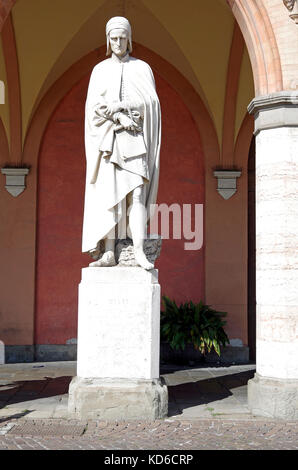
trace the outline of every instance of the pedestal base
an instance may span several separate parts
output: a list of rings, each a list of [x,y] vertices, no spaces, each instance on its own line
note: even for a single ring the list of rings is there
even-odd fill
[[[266,378],[256,373],[254,378],[248,381],[248,405],[251,412],[256,415],[259,416],[289,420],[298,420],[298,380]]]
[[[80,419],[100,419],[111,420],[144,419],[151,420],[166,417],[168,408],[168,398],[167,387],[161,381],[159,377],[160,315],[160,289],[157,270],[146,271],[139,267],[116,267],[110,268],[84,268],[79,289],[77,377],[72,380],[69,389],[69,413]]]
[[[110,421],[119,420],[135,420],[139,419],[146,420],[153,420],[166,417],[168,410],[168,394],[166,385],[159,379],[120,379],[86,378],[74,377],[69,388],[69,395],[68,410],[70,415],[79,419],[102,419]]]

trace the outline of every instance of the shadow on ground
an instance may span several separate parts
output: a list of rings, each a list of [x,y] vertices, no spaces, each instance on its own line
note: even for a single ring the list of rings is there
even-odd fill
[[[220,414],[247,413],[247,383],[254,375],[254,366],[245,370],[236,370],[232,367],[207,367],[191,368],[175,365],[163,364],[161,368],[161,374],[168,387],[169,403],[169,417],[180,415],[192,417],[205,417],[208,412],[213,416]],[[61,402],[63,395],[63,406],[67,409],[67,396],[71,380],[73,375],[64,375],[56,377],[42,377],[31,380],[27,375],[26,380],[1,379],[0,388],[0,409],[11,408],[20,408],[18,415],[24,416],[32,410],[49,408]]]

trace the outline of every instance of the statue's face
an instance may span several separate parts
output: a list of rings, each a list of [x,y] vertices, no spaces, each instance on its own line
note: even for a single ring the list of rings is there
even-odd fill
[[[121,57],[125,55],[127,51],[128,47],[128,34],[126,30],[122,29],[114,29],[110,32],[109,36],[111,49],[113,53],[119,57]]]

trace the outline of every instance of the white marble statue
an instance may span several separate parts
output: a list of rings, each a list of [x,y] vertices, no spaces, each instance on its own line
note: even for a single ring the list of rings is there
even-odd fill
[[[92,71],[88,91],[85,114],[85,143],[87,164],[82,252],[90,252],[103,245],[102,256],[88,266],[95,267],[115,266],[115,240],[130,237],[133,241],[134,252],[137,263],[145,269],[153,269],[153,264],[148,261],[144,253],[143,244],[146,234],[147,221],[150,215],[150,205],[156,202],[159,174],[159,161],[161,130],[161,113],[152,70],[148,64],[129,55],[132,50],[131,27],[127,19],[122,17],[114,17],[106,24],[107,52],[111,57],[97,64]]]

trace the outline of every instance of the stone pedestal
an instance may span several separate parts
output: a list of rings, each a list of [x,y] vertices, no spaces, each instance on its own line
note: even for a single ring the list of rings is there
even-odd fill
[[[257,372],[254,379],[248,382],[248,402],[250,410],[257,415],[290,420],[298,420],[298,288],[298,192],[298,165],[297,160],[298,138],[298,93],[282,92],[255,99],[250,106],[250,111],[255,113],[256,154],[256,295],[257,301],[256,364]]]
[[[79,287],[78,349],[77,366],[77,376],[71,382],[69,390],[69,413],[79,418],[100,418],[109,420],[122,419],[152,419],[161,418],[167,415],[167,389],[159,377],[160,317],[160,289],[157,270],[146,271],[141,268],[133,267],[127,268],[118,266],[111,268],[83,268],[82,273],[82,280]]]

